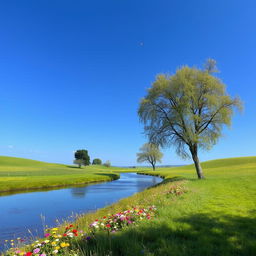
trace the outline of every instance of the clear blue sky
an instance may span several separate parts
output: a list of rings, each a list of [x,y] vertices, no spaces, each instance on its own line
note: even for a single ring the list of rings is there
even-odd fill
[[[256,1],[220,0],[197,0],[193,1],[169,0],[108,0],[94,1],[78,0],[74,1],[56,0],[5,0],[0,3],[0,115],[1,120],[0,131],[0,154],[5,155],[23,157],[52,162],[71,163],[73,159],[73,150],[87,148],[92,159],[96,157],[111,161],[113,165],[136,165],[136,153],[141,145],[147,141],[142,133],[144,128],[139,122],[137,115],[138,104],[155,78],[156,74],[163,72],[174,72],[176,68],[184,64],[201,66],[208,57],[217,59],[221,79],[227,84],[227,91],[233,96],[239,95],[244,102],[245,108],[243,115],[238,114],[234,117],[232,129],[224,129],[224,136],[210,152],[200,152],[201,160],[206,160],[225,157],[256,155],[256,26]],[[180,164],[185,163],[175,155],[174,150],[165,150],[164,164]]]

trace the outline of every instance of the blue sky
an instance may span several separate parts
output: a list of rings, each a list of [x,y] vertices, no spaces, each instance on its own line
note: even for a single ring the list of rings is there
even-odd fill
[[[231,129],[224,129],[224,136],[210,152],[200,152],[200,160],[206,160],[227,157],[256,155],[256,71],[256,5],[255,1],[217,0],[213,1],[205,0],[186,1],[176,0],[140,0],[77,1],[53,0],[26,0],[20,1],[6,0],[0,2],[0,115],[1,119],[0,132],[0,154],[61,163],[71,163],[73,159],[73,150],[86,148],[92,158],[98,157],[104,160],[110,160],[113,165],[136,165],[136,153],[141,145],[147,141],[142,133],[144,127],[139,123],[137,112],[139,101],[143,97],[158,73],[175,72],[176,68],[185,64],[201,66],[208,57],[216,59],[221,72],[217,75],[226,83],[229,94],[240,96],[245,106],[244,113],[235,115]],[[177,157],[173,149],[166,149],[163,164],[181,164],[185,162]]]

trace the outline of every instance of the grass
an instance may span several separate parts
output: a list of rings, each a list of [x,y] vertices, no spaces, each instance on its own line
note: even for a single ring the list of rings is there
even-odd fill
[[[59,164],[54,164],[43,162],[19,158],[0,156],[0,195],[6,192],[10,192],[22,190],[43,189],[41,188],[60,187],[70,185],[74,185],[94,182],[107,181],[119,178],[117,171],[122,171],[122,169],[114,167],[109,168],[102,166],[96,166],[96,165],[79,168],[75,166]]]
[[[137,225],[126,228],[119,232],[109,234],[104,232],[96,233],[95,237],[90,243],[86,243],[82,240],[72,244],[73,249],[80,249],[79,255],[93,255],[132,256],[136,255],[157,256],[165,255],[184,256],[190,255],[201,256],[254,256],[256,252],[256,238],[255,234],[256,220],[256,157],[244,157],[242,158],[222,159],[213,161],[209,161],[202,164],[206,178],[205,180],[197,180],[195,171],[193,166],[187,166],[171,168],[161,168],[154,172],[146,170],[141,173],[147,174],[160,175],[166,178],[163,183],[127,198],[121,200],[117,203],[92,213],[80,216],[75,223],[81,229],[86,229],[95,219],[134,207],[146,207],[152,205],[156,205],[158,209],[156,217],[151,220],[143,221]],[[187,193],[177,195],[169,193],[179,186]]]
[[[80,217],[76,222],[81,228],[89,225],[94,219],[107,214],[121,211],[134,206],[143,207],[154,204],[158,209],[158,217],[151,221],[144,222],[139,225],[111,235],[101,233],[97,235],[94,243],[88,247],[81,246],[81,255],[90,255],[89,251],[94,252],[98,255],[145,255],[149,256],[158,255],[171,255],[180,256],[195,255],[210,256],[214,255],[229,256],[237,255],[252,256],[256,254],[256,238],[255,234],[256,220],[256,157],[246,157],[242,158],[223,159],[202,163],[207,180],[197,180],[193,165],[189,166],[173,168],[163,168],[153,172],[148,170],[144,173],[165,176],[163,184],[122,200],[116,204],[100,210],[98,212]],[[178,196],[169,194],[170,189],[178,184],[186,188],[188,192]]]

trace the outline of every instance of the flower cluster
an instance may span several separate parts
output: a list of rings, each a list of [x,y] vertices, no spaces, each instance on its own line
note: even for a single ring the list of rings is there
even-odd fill
[[[120,230],[127,226],[131,225],[143,220],[149,220],[155,215],[156,207],[151,205],[151,207],[139,209],[135,208],[122,212],[112,215],[105,216],[100,219],[96,219],[89,227],[90,236],[83,231],[79,230],[79,232],[73,225],[69,225],[65,228],[64,232],[56,228],[49,229],[45,230],[44,239],[38,240],[32,244],[27,246],[23,245],[24,250],[19,249],[14,245],[14,241],[11,239],[11,244],[12,248],[4,255],[9,256],[50,256],[61,255],[78,256],[79,254],[76,244],[81,239],[86,243],[90,241],[92,236],[94,236],[96,231],[105,230],[109,232],[115,232]],[[20,242],[18,247],[22,248],[22,244]]]
[[[146,219],[151,219],[155,214],[156,208],[155,206],[151,206],[151,207],[139,209],[137,208],[130,209],[123,212],[120,212],[116,214],[108,216],[109,217],[105,216],[104,217],[100,219],[96,219],[90,226],[93,232],[101,230],[105,230],[109,232],[115,232],[120,230],[128,226],[136,223],[139,221]]]
[[[59,232],[58,228],[47,229],[44,236],[45,238],[41,241],[36,241],[32,244],[28,246],[29,250],[28,251],[24,251],[17,248],[13,247],[9,251],[7,255],[10,256],[42,256],[59,255],[63,255],[65,252],[65,255],[74,255],[72,256],[78,255],[76,251],[72,250],[71,245],[74,241],[74,239],[79,238],[85,238],[85,240],[89,240],[90,237],[86,235],[83,231],[79,231],[75,229],[73,225],[70,225],[65,228],[65,232]],[[68,254],[67,252],[68,249]]]
[[[178,196],[183,194],[187,192],[187,189],[184,187],[179,185],[175,185],[173,186],[172,186],[168,189],[167,194],[172,194]]]

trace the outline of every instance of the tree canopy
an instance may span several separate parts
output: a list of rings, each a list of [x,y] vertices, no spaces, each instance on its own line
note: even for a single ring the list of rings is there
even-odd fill
[[[90,164],[90,158],[88,154],[88,151],[84,149],[80,150],[77,150],[74,155],[75,157],[74,163],[79,165],[80,169],[82,165],[86,165],[85,166]]]
[[[175,146],[177,154],[186,159],[191,155],[196,167],[198,178],[204,178],[198,155],[198,149],[210,149],[217,141],[221,135],[223,125],[230,125],[234,107],[242,107],[239,98],[233,98],[227,94],[224,83],[213,74],[216,72],[216,62],[210,58],[206,63],[203,69],[185,66],[177,70],[174,75],[162,74],[158,75],[155,81],[145,97],[141,101],[138,112],[140,119],[144,124],[144,130],[150,141],[161,146]]]
[[[97,158],[93,159],[93,160],[92,164],[95,165],[101,165],[102,164],[102,160],[98,158]]]
[[[163,155],[160,151],[158,146],[156,144],[150,143],[145,143],[140,149],[141,152],[137,153],[137,161],[138,163],[147,162],[151,164],[153,169],[154,170],[155,170],[155,166],[156,162],[161,162]]]
[[[106,167],[110,167],[111,165],[111,163],[108,159],[103,165]]]

